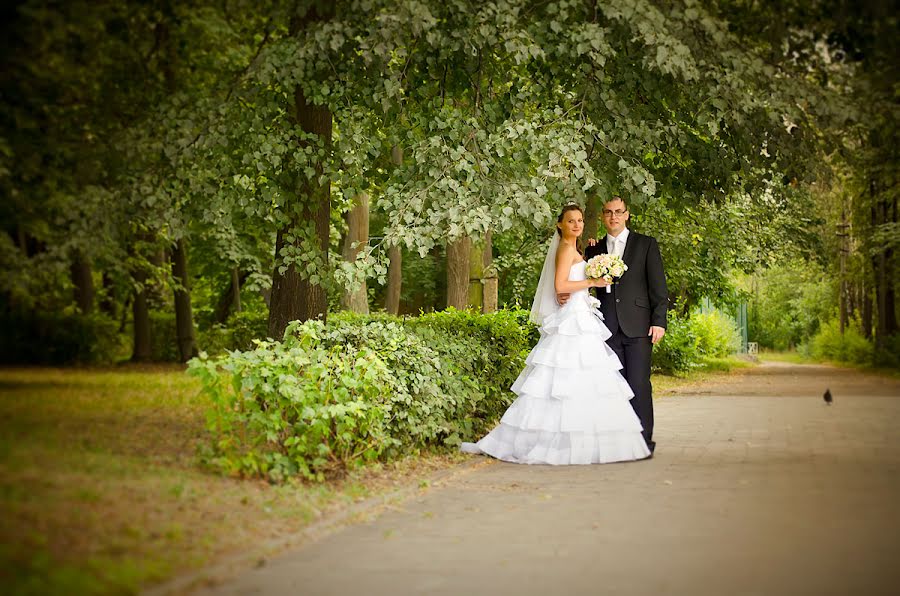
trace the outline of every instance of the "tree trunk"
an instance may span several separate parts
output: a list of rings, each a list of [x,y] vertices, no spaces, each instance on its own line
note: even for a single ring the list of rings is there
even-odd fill
[[[875,273],[875,280],[877,320],[877,326],[875,336],[876,348],[880,351],[886,349],[887,338],[897,332],[897,321],[895,307],[895,297],[893,271],[893,250],[883,247],[878,247],[878,251],[873,258],[873,266]],[[886,201],[878,200],[872,210],[873,222],[873,229],[880,225],[888,222],[890,214]]]
[[[103,272],[102,277],[102,285],[103,289],[99,303],[99,307],[100,311],[112,317],[115,316],[116,310],[115,301],[116,297],[115,292],[115,286],[111,277],[107,272]]]
[[[870,340],[872,339],[873,311],[873,305],[871,293],[868,283],[864,280],[862,283],[861,310],[861,318],[862,330],[865,337]]]
[[[140,289],[136,289],[133,296],[132,310],[133,318],[133,349],[132,360],[138,362],[145,362],[150,360],[151,354],[150,324],[146,282],[147,278],[146,273],[139,271],[134,274],[134,281],[140,285]]]
[[[327,297],[324,287],[312,282],[308,275],[301,276],[292,262],[282,273],[283,251],[289,244],[287,236],[294,236],[292,247],[300,251],[304,231],[311,232],[326,264],[328,256],[330,217],[330,181],[319,182],[324,168],[320,161],[315,164],[315,175],[310,178],[304,178],[297,193],[298,201],[285,207],[290,221],[277,231],[276,246],[276,257],[270,301],[268,332],[271,337],[278,339],[282,337],[287,326],[291,321],[318,318],[325,320],[327,313]],[[299,85],[295,91],[296,120],[302,131],[315,134],[325,144],[326,148],[330,148],[332,135],[332,114],[328,108],[309,104],[302,89]]]
[[[16,232],[15,237],[17,245],[21,252],[23,256],[27,258],[29,256],[28,252],[28,248],[27,235],[24,229],[20,223],[16,223]]]
[[[388,274],[388,282],[386,296],[386,310],[389,314],[396,315],[399,313],[399,309],[402,281],[402,254],[400,248],[396,246],[392,246],[388,248],[389,265]],[[391,151],[391,162],[396,167],[401,167],[403,159],[403,152],[401,146],[393,145]]]
[[[848,281],[846,277],[846,262],[849,251],[848,245],[849,235],[849,224],[847,220],[846,208],[842,207],[842,219],[840,224],[838,224],[839,250],[839,263],[840,267],[839,276],[840,281],[839,294],[839,327],[840,333],[842,336],[845,332],[849,316],[849,292]]]
[[[447,307],[453,307],[461,310],[466,308],[469,294],[469,276],[471,241],[467,235],[447,244]]]
[[[249,272],[242,271],[237,267],[233,267],[231,273],[231,280],[225,288],[219,295],[214,312],[214,320],[218,323],[225,323],[231,312],[238,312],[241,307],[240,290],[243,284],[249,276]]]
[[[898,331],[898,324],[896,312],[896,277],[894,271],[894,249],[888,245],[884,250],[885,260],[885,307],[886,325],[885,323],[886,338],[895,335]],[[896,225],[897,221],[897,205],[896,198],[893,198],[890,207],[885,201],[885,222]]]
[[[493,266],[492,253],[492,234],[489,229],[485,235],[484,248],[482,255],[483,269],[483,298],[482,313],[491,313],[498,310],[498,280],[496,271]]]
[[[241,276],[239,268],[236,266],[232,268],[231,294],[232,292],[232,307],[234,312],[238,313],[242,311],[241,298],[240,294],[242,282]]]
[[[82,314],[90,314],[93,310],[94,304],[95,292],[92,275],[92,270],[91,263],[86,259],[81,251],[75,251],[70,268],[71,276],[74,288],[74,297],[77,305]]]
[[[469,259],[469,281],[468,298],[466,306],[471,307],[479,312],[483,310],[484,298],[483,284],[484,266],[483,260],[484,248],[484,242],[473,242],[470,250]]]
[[[586,197],[584,220],[584,226],[582,238],[584,244],[591,238],[597,238],[599,226],[599,197],[592,191]]]
[[[180,357],[182,362],[186,362],[198,354],[194,330],[187,259],[187,247],[184,239],[179,239],[176,243],[174,249],[171,254],[172,272],[176,286],[174,290],[174,301],[176,320],[177,343]]]
[[[358,195],[356,204],[347,214],[348,231],[344,241],[343,252],[344,261],[354,262],[359,252],[365,248],[368,243],[369,235],[369,195],[364,192]],[[369,313],[367,285],[364,279],[360,286],[354,290],[346,292],[342,299],[342,306],[354,312],[365,314]]]
[[[389,314],[396,315],[399,313],[399,309],[402,281],[402,253],[400,248],[396,246],[391,246],[388,250],[389,263],[388,274],[388,280],[386,302],[386,310]]]

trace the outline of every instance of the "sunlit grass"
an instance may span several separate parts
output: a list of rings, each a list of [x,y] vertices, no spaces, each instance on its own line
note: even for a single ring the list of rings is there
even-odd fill
[[[900,370],[886,366],[881,366],[817,359],[802,354],[795,351],[776,352],[764,351],[759,354],[760,361],[780,362],[794,364],[822,364],[842,368],[857,369],[863,371],[887,376],[895,378],[900,378]]]
[[[682,387],[710,381],[720,377],[738,373],[743,370],[757,366],[754,362],[735,356],[723,358],[706,358],[701,365],[687,372],[674,375],[653,374],[651,378],[655,396],[662,396]]]
[[[758,354],[759,359],[762,361],[767,361],[791,363],[796,364],[806,364],[814,362],[811,358],[795,351],[774,352],[770,351],[763,351]]]

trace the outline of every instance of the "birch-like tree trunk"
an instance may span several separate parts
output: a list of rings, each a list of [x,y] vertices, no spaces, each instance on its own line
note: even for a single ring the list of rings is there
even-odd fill
[[[469,280],[471,240],[468,236],[464,236],[447,244],[447,306],[462,310],[467,307],[469,294]]]
[[[369,194],[362,192],[357,197],[356,204],[347,214],[348,231],[344,240],[343,253],[344,260],[351,262],[355,261],[359,252],[365,249],[369,239]],[[346,292],[342,299],[342,306],[354,312],[365,314],[369,313],[367,285],[364,279],[360,286],[354,290]]]

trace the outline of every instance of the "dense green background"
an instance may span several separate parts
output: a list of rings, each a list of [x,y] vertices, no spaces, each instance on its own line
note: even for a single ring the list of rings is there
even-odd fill
[[[826,0],[772,4],[737,1],[440,1],[250,2],[238,1],[13,2],[4,7],[1,140],[0,323],[4,363],[187,359],[199,351],[246,346],[251,336],[280,336],[289,320],[320,317],[352,306],[347,290],[363,291],[365,310],[407,313],[482,305],[481,282],[497,277],[499,306],[528,307],[552,219],[563,202],[577,200],[593,217],[602,201],[617,193],[630,201],[633,228],[660,239],[675,314],[689,318],[705,297],[724,309],[748,302],[751,340],[772,349],[797,348],[817,356],[896,364],[897,126],[897,13],[891,3]],[[389,247],[401,255],[399,307],[388,304]],[[835,327],[870,347],[850,352],[814,338]],[[368,232],[355,246],[347,225],[363,210]]]

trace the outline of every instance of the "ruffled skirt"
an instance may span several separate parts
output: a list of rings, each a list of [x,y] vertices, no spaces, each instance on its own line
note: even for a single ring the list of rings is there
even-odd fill
[[[613,351],[605,342],[611,335],[588,299],[583,300],[574,298],[557,312],[546,318],[541,328],[541,338],[526,359],[526,366],[510,389],[518,396],[501,418],[500,424],[477,443],[462,443],[461,450],[472,453],[481,453],[514,463],[559,465],[605,463],[642,459],[651,455],[641,434],[642,427],[629,402],[634,394],[620,372],[622,365]]]

